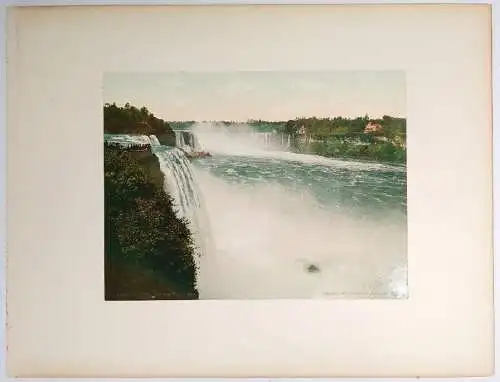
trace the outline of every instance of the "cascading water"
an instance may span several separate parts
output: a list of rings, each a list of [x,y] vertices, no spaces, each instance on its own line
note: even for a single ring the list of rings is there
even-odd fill
[[[155,135],[117,135],[105,134],[105,141],[121,145],[123,147],[129,147],[139,144],[150,144],[153,153],[159,160],[161,170],[165,178],[165,190],[170,193],[177,208],[177,213],[180,218],[192,219],[196,212],[200,205],[200,200],[199,193],[193,173],[191,164],[185,154],[180,149],[164,146],[163,147]]]
[[[166,189],[172,196],[177,205],[179,217],[189,219],[193,217],[196,209],[200,207],[199,195],[189,161],[183,152],[176,148],[154,149],[154,153],[159,159],[161,171],[165,174]]]
[[[175,131],[176,142],[176,146],[179,147],[183,147],[185,146],[184,139],[184,135],[179,131]]]
[[[190,131],[186,130],[174,130],[176,137],[176,147],[177,147],[185,151],[192,152],[201,151],[202,148],[195,134]]]
[[[223,155],[226,153],[237,153],[241,155],[252,153],[257,153],[262,154],[266,151],[273,153],[272,156],[277,151],[283,151],[289,148],[292,137],[288,134],[282,134],[275,132],[268,132],[256,131],[250,126],[243,124],[232,125],[228,127],[222,124],[212,123],[198,123],[191,127],[190,131],[196,138],[200,147],[209,152]],[[286,144],[284,142],[285,138],[286,136]]]
[[[406,244],[406,169],[402,167],[338,160],[283,151],[283,146],[290,146],[291,137],[269,133],[254,133],[244,126],[234,130],[210,124],[192,126],[191,131],[175,131],[178,149],[161,146],[155,136],[115,137],[110,140],[127,145],[148,142],[159,160],[167,191],[172,195],[180,216],[188,220],[197,244],[197,268],[197,285],[200,299],[347,297],[407,297]],[[182,150],[200,150],[202,146],[214,156],[190,162]]]
[[[200,268],[200,261],[211,252],[212,244],[210,230],[210,225],[201,202],[201,197],[195,177],[193,173],[191,164],[183,151],[179,149],[162,146],[157,146],[153,148],[154,154],[158,157],[161,170],[165,177],[165,189],[172,197],[177,209],[176,213],[178,217],[186,219],[193,237],[195,254],[195,262],[197,271],[196,280],[197,287],[199,290]]]
[[[161,145],[161,144],[158,139],[155,135],[150,135],[149,137],[150,143],[152,147],[157,147]]]
[[[197,265],[197,270],[199,273],[199,260],[201,256],[205,254],[210,246],[210,239],[209,235],[203,236],[200,230],[202,224],[206,233],[208,229],[208,223],[201,207],[199,191],[194,176],[191,165],[184,152],[177,148],[163,146],[155,135],[115,135],[105,134],[105,141],[121,145],[123,147],[129,147],[139,144],[149,144],[153,153],[159,160],[160,169],[164,176],[164,184],[165,190],[172,198],[177,216],[182,219],[186,220],[193,235],[195,248],[195,261]]]
[[[273,132],[252,132],[251,136],[255,138],[256,142],[262,145],[263,148],[276,150],[279,149],[284,149],[289,148],[290,135],[281,133]],[[287,136],[286,141],[284,140]]]
[[[151,138],[145,135],[140,135],[110,134],[105,134],[104,137],[105,142],[117,144],[123,147],[130,147],[136,145],[151,144]]]
[[[403,298],[407,296],[406,256],[406,169],[402,167],[331,159],[317,156],[292,153],[273,148],[269,139],[272,134],[255,132],[240,126],[238,131],[215,125],[201,124],[190,129],[214,157],[198,159],[194,165],[194,172],[202,194],[210,225],[214,248],[211,256],[201,260],[199,285],[200,299],[345,297],[374,298]]]

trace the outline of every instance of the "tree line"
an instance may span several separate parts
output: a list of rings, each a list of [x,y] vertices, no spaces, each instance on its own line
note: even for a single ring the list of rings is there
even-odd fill
[[[138,108],[126,102],[124,106],[119,106],[114,103],[105,103],[103,108],[104,128],[104,133],[115,134],[133,134],[156,135],[161,144],[175,146],[175,134],[169,123],[157,117],[144,106],[140,108]]]
[[[297,118],[286,122],[283,128],[283,131],[294,136],[298,135],[302,127],[305,130],[306,134],[316,139],[322,139],[330,137],[340,137],[344,136],[351,137],[359,137],[366,134],[364,132],[368,123],[379,124],[382,129],[380,135],[393,140],[395,137],[406,138],[406,118],[393,117],[385,115],[381,118],[376,119],[372,119],[366,114],[364,117],[350,118],[341,117],[329,118],[318,118],[314,117],[304,118]]]

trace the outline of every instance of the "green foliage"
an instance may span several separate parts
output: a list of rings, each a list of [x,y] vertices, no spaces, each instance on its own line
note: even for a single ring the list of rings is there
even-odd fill
[[[334,136],[360,137],[364,134],[364,130],[368,122],[378,123],[382,126],[383,130],[381,135],[390,139],[397,137],[403,138],[404,142],[406,137],[406,119],[385,116],[381,119],[370,119],[367,115],[363,117],[358,117],[353,119],[340,117],[319,119],[315,117],[307,118],[298,118],[288,121],[284,124],[283,132],[293,135],[297,135],[302,126],[305,130],[307,135],[314,139],[323,139]]]
[[[283,126],[283,132],[292,135],[293,139],[291,147],[293,151],[321,155],[323,156],[402,163],[406,162],[406,119],[385,116],[381,119],[370,119],[368,115],[352,119],[340,117],[319,119],[315,117],[307,118],[299,118],[287,121]],[[365,127],[370,122],[381,125],[382,130],[374,133],[365,133]]]
[[[106,103],[103,108],[104,126],[104,132],[111,134],[133,134],[156,135],[161,144],[171,146],[175,146],[175,134],[168,122],[156,117],[145,107],[138,108],[127,103],[122,107],[118,106],[114,103],[110,104]]]
[[[336,117],[332,118],[302,117],[286,121],[248,120],[248,124],[258,131],[273,131],[277,133],[289,134],[291,138],[291,150],[295,152],[322,155],[322,156],[401,163],[406,163],[406,119],[384,115],[381,119],[372,119],[367,115],[362,117],[352,118]],[[368,133],[364,133],[368,123],[380,124],[381,130]],[[224,124],[231,125],[227,120]]]
[[[117,269],[126,269],[128,278],[142,277],[143,290],[128,291],[131,300],[137,294],[148,295],[148,285],[154,284],[155,293],[166,294],[171,298],[190,299],[198,298],[195,288],[195,266],[193,258],[193,241],[186,222],[177,218],[174,211],[171,197],[163,191],[163,181],[156,157],[151,152],[129,152],[110,147],[105,147],[104,164],[105,186],[105,221],[106,233],[105,237],[106,249],[105,254],[107,267],[106,282],[107,299],[116,299],[125,287],[117,287],[117,283],[123,282],[123,277],[116,276]]]
[[[327,140],[319,142],[314,142],[300,146],[293,151],[300,152],[306,152],[329,157],[345,158],[385,162],[402,163],[406,163],[406,150],[389,142],[380,141],[374,140],[373,136],[366,136],[363,140],[357,141],[351,141],[347,139],[331,138]]]

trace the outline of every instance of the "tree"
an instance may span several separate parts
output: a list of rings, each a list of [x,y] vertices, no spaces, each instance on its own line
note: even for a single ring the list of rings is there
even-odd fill
[[[114,134],[144,134],[149,135],[154,134],[163,145],[175,146],[175,133],[167,122],[154,116],[145,106],[138,108],[127,103],[122,107],[117,106],[114,102],[113,104],[106,103],[104,106],[104,132]]]
[[[163,178],[159,183],[149,171],[160,172],[157,158],[152,153],[145,153],[146,158],[137,157],[136,153],[126,152],[113,148],[105,147],[104,163],[106,248],[105,255],[108,274],[121,264],[127,264],[133,271],[130,277],[149,269],[160,276],[160,285],[169,285],[167,290],[184,298],[196,298],[195,283],[195,270],[193,242],[186,221],[177,218],[174,211],[172,198],[163,190]]]

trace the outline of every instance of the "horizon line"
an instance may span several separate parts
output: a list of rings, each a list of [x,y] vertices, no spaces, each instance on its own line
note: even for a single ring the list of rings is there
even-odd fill
[[[323,120],[327,119],[331,120],[337,118],[352,119],[363,118],[367,115],[360,115],[356,117],[350,116],[337,115],[335,116],[328,116],[324,117],[317,116],[297,117],[290,119],[259,119],[251,118],[244,120],[234,120],[216,119],[204,120],[186,119],[178,120],[164,119],[164,121],[169,122],[191,122],[195,123],[216,122],[244,123],[255,122],[275,122],[273,123],[285,122],[303,119],[314,119]],[[385,114],[382,116],[376,117],[368,116],[368,120],[381,120],[385,116],[392,118],[405,119],[408,117],[404,116],[399,116],[393,115]]]

